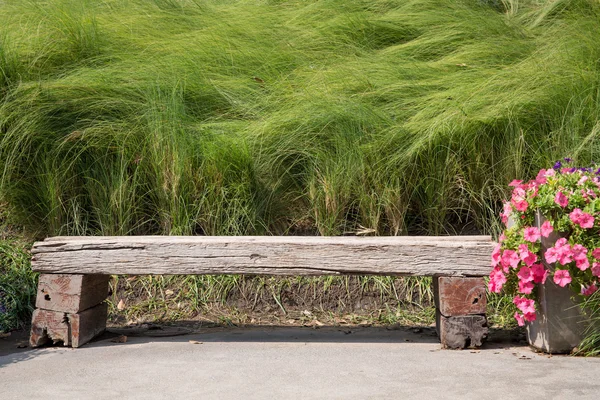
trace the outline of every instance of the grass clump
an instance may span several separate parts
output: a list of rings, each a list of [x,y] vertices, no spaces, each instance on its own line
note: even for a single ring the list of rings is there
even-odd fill
[[[13,239],[2,239],[0,242],[0,332],[6,332],[11,330],[24,328],[29,322],[35,300],[37,284],[37,275],[31,271],[29,251],[26,249],[30,246]]]
[[[585,299],[581,305],[584,314],[588,319],[586,328],[584,332],[584,338],[577,350],[576,354],[588,356],[600,356],[600,292],[597,292]]]
[[[430,279],[373,276],[365,277],[346,276],[308,277],[234,276],[164,276],[116,277],[111,281],[112,295],[109,300],[109,318],[115,324],[183,320],[199,323],[256,324],[276,324],[311,325],[315,320],[327,324],[393,324],[397,323],[429,325],[433,323],[435,316]]]
[[[115,0],[100,2],[64,0],[29,2],[6,0],[0,6],[0,145],[1,180],[0,194],[17,220],[42,234],[256,234],[311,233],[334,235],[369,228],[382,235],[497,232],[496,212],[508,181],[529,176],[566,154],[585,164],[598,157],[599,75],[598,67],[599,7],[596,1],[497,2],[475,1],[442,2],[434,0],[228,2],[205,0],[133,1]]]

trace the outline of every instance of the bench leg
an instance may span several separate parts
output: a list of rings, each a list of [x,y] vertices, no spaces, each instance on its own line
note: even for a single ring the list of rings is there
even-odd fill
[[[434,297],[436,305],[436,328],[443,348],[460,349],[467,347],[476,347],[481,346],[488,333],[486,314],[486,288],[484,279],[479,277],[434,277]]]
[[[31,347],[37,347],[50,342],[54,344],[61,343],[65,346],[80,347],[105,330],[107,314],[107,306],[104,302],[108,295],[108,289],[109,275],[48,274],[41,274],[39,278],[38,291],[36,301],[36,309],[33,314],[30,341]]]

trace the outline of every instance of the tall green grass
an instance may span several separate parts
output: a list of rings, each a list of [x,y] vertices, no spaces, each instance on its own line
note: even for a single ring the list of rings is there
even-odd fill
[[[584,164],[598,157],[599,103],[600,7],[596,1],[443,1],[427,0],[311,1],[107,0],[102,2],[73,0],[29,1],[5,0],[0,7],[0,195],[16,220],[40,234],[256,234],[313,233],[335,235],[370,228],[379,234],[497,232],[497,209],[508,180],[527,177],[559,157],[570,155]]]
[[[0,333],[25,327],[29,321],[33,307],[36,294],[37,274],[33,273],[31,269],[29,253],[26,249],[27,245],[16,240],[2,238],[0,241]]]
[[[584,338],[579,347],[577,353],[578,355],[593,356],[600,356],[600,292],[597,292],[585,299],[586,300],[582,303],[582,307],[584,314],[588,319],[588,323],[583,333]]]

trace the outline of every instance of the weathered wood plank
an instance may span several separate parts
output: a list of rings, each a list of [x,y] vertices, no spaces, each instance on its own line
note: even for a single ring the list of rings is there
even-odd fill
[[[103,303],[79,313],[68,315],[71,332],[70,341],[73,348],[79,347],[88,342],[95,337],[105,331],[106,325],[108,307],[106,303]]]
[[[436,308],[440,311],[443,316],[462,316],[486,313],[486,286],[483,277],[438,277],[433,279],[434,296]]]
[[[108,307],[106,303],[102,303],[84,311],[74,314],[56,311],[40,309],[35,310],[33,314],[30,341],[31,347],[38,347],[50,342],[53,344],[61,343],[65,346],[79,347],[92,339],[104,331],[106,326],[107,313]]]
[[[50,342],[57,345],[61,341],[65,347],[70,345],[70,327],[68,322],[67,313],[48,310],[38,309],[33,311],[30,339],[30,346],[36,348]]]
[[[430,276],[436,275],[459,276],[484,276],[489,274],[490,254],[494,244],[488,236],[406,237],[274,237],[142,236],[125,237],[55,237],[34,244],[32,265],[34,270],[46,273],[85,274],[248,274],[275,275],[323,275],[361,274]]]
[[[37,298],[36,299],[36,307],[44,309],[72,313],[76,313],[90,308],[99,304],[105,300],[108,294],[108,287],[109,275],[103,275],[58,274],[41,274],[39,278]]]
[[[484,315],[453,316],[449,317],[443,316],[437,309],[436,318],[436,328],[443,348],[458,349],[462,349],[466,347],[478,347],[482,345],[488,334],[487,320]]]

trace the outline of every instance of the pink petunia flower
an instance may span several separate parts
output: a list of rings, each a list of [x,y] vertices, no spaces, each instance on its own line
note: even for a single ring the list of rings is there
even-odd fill
[[[532,313],[525,313],[524,315],[524,319],[529,322],[532,322],[536,320],[536,313],[534,312],[530,312]]]
[[[531,268],[524,266],[519,269],[519,271],[517,275],[521,282],[529,282],[533,280],[533,276]]]
[[[596,197],[597,199],[597,195],[595,191],[591,189],[586,189],[586,192],[587,196],[588,196],[595,199]]]
[[[582,228],[587,229],[592,228],[594,225],[595,220],[593,216],[592,215],[584,212],[579,220],[579,224]]]
[[[568,205],[568,199],[563,193],[559,191],[556,195],[554,200],[555,202],[555,203],[564,208],[565,207]]]
[[[594,262],[592,266],[592,267],[591,271],[593,276],[600,277],[600,263],[596,262]]]
[[[513,299],[513,303],[515,304],[517,308],[525,314],[531,313],[535,313],[535,304],[534,300],[523,297],[517,295]]]
[[[505,275],[503,273],[499,268],[495,268],[491,273],[490,275],[490,279],[488,283],[488,289],[492,292],[496,293],[500,293],[501,290],[504,284],[506,283],[507,279]]]
[[[551,223],[548,221],[546,221],[542,224],[541,229],[541,234],[542,236],[547,238],[553,232],[553,228]]]
[[[533,185],[530,193],[530,197],[533,198],[538,196],[539,190],[538,186],[534,185]]]
[[[534,283],[533,282],[529,282],[519,281],[518,286],[519,284],[519,292],[525,294],[531,294],[532,291],[534,287]]]
[[[547,183],[546,172],[546,170],[545,169],[541,169],[537,175],[535,181],[538,185],[543,185]]]
[[[515,251],[511,250],[505,250],[502,255],[501,258],[501,263],[503,267],[507,268],[509,267],[516,268],[519,262],[519,257],[517,253]]]
[[[525,199],[526,197],[526,193],[525,189],[521,184],[520,186],[513,189],[512,196],[512,200],[515,201],[520,201]]]
[[[521,327],[525,325],[525,322],[523,316],[517,312],[515,312],[514,317],[516,320],[518,324],[518,326],[522,326]]]
[[[495,247],[493,251],[491,256],[492,260],[491,266],[493,267],[497,266],[500,262],[501,258],[501,245],[499,242]]]
[[[523,181],[521,180],[516,180],[516,179],[512,181],[507,185],[513,187],[517,187],[521,186],[521,185]]]
[[[555,263],[558,259],[558,253],[556,248],[554,247],[547,249],[544,255],[546,262],[550,263]]]
[[[533,276],[533,280],[535,283],[539,283],[544,284],[547,278],[548,274],[548,270],[546,270],[543,264],[539,263],[531,266],[531,271]]]
[[[512,204],[515,208],[517,210],[521,212],[525,212],[527,209],[529,205],[527,201],[525,200],[523,200],[515,201],[513,199]]]
[[[572,252],[573,258],[577,260],[578,259],[587,258],[587,254],[588,250],[583,245],[579,244],[575,244],[572,248]]]
[[[569,215],[570,220],[575,224],[579,224],[580,219],[583,213],[581,209],[579,208],[575,208]]]
[[[535,227],[528,227],[524,229],[524,238],[525,240],[533,243],[537,242],[540,238],[541,237],[539,229]]]
[[[564,246],[558,250],[558,262],[562,265],[566,265],[572,262],[573,260],[572,255],[570,251],[570,247],[568,246]]]
[[[560,238],[555,242],[555,246],[558,247],[565,246],[567,243],[567,239],[565,238]]]
[[[570,220],[575,224],[580,226],[586,229],[592,228],[594,224],[594,218],[590,213],[584,213],[580,208],[575,208],[569,215]]]
[[[569,284],[572,280],[568,270],[563,270],[557,269],[554,273],[554,277],[553,279],[554,283],[562,287],[564,287]]]
[[[584,175],[578,180],[577,185],[580,186],[582,185],[589,179],[588,176]]]
[[[595,248],[592,252],[592,256],[597,259],[600,259],[600,248]]]
[[[529,253],[524,257],[523,256],[522,260],[527,266],[531,266],[538,261],[538,257],[535,253],[531,252],[527,252]]]
[[[594,284],[589,285],[591,286],[586,287],[582,286],[581,290],[581,294],[585,296],[589,296],[596,292],[598,289],[596,285]]]
[[[577,244],[572,247],[572,254],[573,258],[576,262],[576,266],[581,270],[586,270],[589,266],[589,261],[587,256],[588,250],[582,244]]]
[[[563,265],[565,265],[573,261],[573,254],[571,246],[567,242],[566,238],[560,238],[555,244],[554,248],[556,249],[556,253],[558,258],[558,262]]]
[[[511,202],[505,202],[503,208],[503,212],[500,214],[502,222],[506,225],[508,224],[509,217],[512,211],[512,207],[510,203]]]
[[[587,258],[576,259],[576,267],[583,271],[587,270],[589,268],[590,264],[588,258],[586,257]]]

